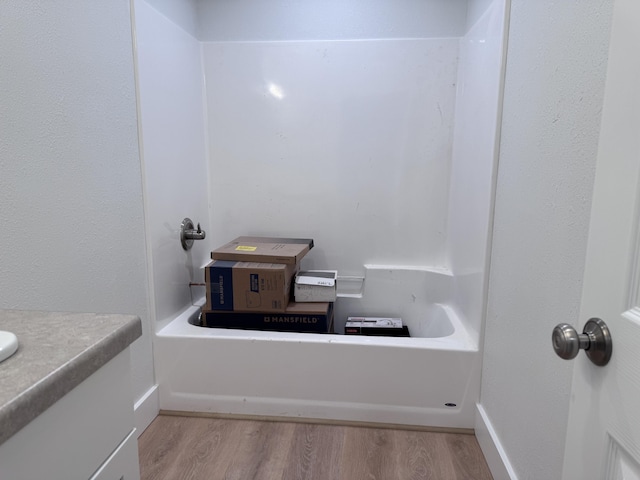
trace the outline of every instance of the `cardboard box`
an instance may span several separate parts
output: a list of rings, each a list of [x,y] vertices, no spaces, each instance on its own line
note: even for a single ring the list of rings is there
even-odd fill
[[[363,335],[386,336],[397,336],[410,337],[408,327],[403,325],[401,318],[366,317],[348,317],[345,327],[345,335]]]
[[[314,271],[302,271],[297,273],[295,277],[294,288],[294,297],[296,302],[335,302],[337,293],[337,271],[333,270],[316,270]]]
[[[312,333],[331,333],[333,328],[333,303],[299,303],[291,302],[284,313],[212,311],[202,310],[202,326],[213,328],[229,328],[276,331],[290,331]]]
[[[237,238],[225,245],[214,250],[211,254],[211,258],[215,260],[223,260],[256,262],[273,263],[295,265],[305,256],[314,245],[312,239],[275,238],[269,237],[259,237],[243,236]]]
[[[298,265],[292,265],[265,263],[215,260],[205,267],[206,299],[205,309],[209,310],[238,311],[284,312],[289,302],[292,279]]]

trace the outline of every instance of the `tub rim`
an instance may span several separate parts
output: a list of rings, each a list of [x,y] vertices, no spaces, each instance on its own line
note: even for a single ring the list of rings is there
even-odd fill
[[[197,305],[189,306],[159,331],[155,332],[155,337],[175,337],[201,339],[206,338],[225,339],[231,341],[251,341],[311,343],[346,345],[367,345],[379,347],[392,347],[445,350],[478,351],[478,343],[467,330],[453,307],[449,305],[440,303],[433,303],[442,309],[454,328],[453,334],[443,337],[392,337],[292,332],[266,331],[200,327],[189,323],[189,318],[197,313],[201,307]]]

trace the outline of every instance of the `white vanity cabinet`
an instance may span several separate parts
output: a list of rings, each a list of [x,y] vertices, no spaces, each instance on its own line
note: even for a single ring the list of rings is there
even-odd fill
[[[18,337],[19,347],[14,355],[0,363],[0,480],[140,480],[132,395],[130,346],[142,333],[141,319],[137,316],[82,313],[0,310],[0,329],[12,332]]]
[[[139,480],[137,440],[134,424],[129,352],[126,348],[0,446],[0,479],[23,480],[47,479],[52,480],[90,479],[95,480]]]

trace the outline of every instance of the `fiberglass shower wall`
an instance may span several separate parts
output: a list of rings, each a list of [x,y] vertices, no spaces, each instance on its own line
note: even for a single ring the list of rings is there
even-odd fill
[[[345,315],[357,313],[402,316],[421,315],[410,307],[422,301],[454,303],[476,332],[480,330],[493,176],[504,23],[504,2],[431,2],[379,2],[341,6],[331,2],[320,13],[311,6],[284,12],[255,11],[255,2],[244,2],[245,9],[232,9],[222,2],[201,3],[203,55],[206,82],[210,167],[211,217],[216,245],[245,233],[315,238],[316,246],[303,261],[304,268],[337,268],[341,275],[366,276],[363,300],[341,299],[337,305],[336,331],[340,332]],[[335,8],[333,23],[322,24],[330,8]],[[366,265],[389,266],[387,276]],[[281,20],[286,13],[307,27]],[[260,25],[251,24],[249,17],[262,19]]]
[[[317,245],[303,261],[303,268],[332,268],[344,275],[366,276],[364,299],[339,301],[336,331],[351,309],[367,310],[367,289],[376,283],[366,265],[388,266],[399,285],[439,283],[438,295],[429,301],[458,302],[466,317],[473,317],[473,330],[479,332],[491,195],[502,38],[503,1],[406,1],[260,2],[253,0],[230,2],[204,1],[183,4],[193,15],[175,15],[159,0],[148,2],[183,26],[176,25],[142,0],[135,0],[139,38],[140,91],[150,238],[158,320],[166,319],[191,302],[188,281],[197,279],[209,250],[241,234],[312,237]],[[206,226],[208,237],[193,257],[186,257],[174,236],[184,212]],[[385,315],[403,313],[400,307],[421,294],[395,290],[386,301]]]
[[[211,250],[205,241],[197,241],[189,252],[183,251],[179,238],[180,224],[186,216],[199,223],[209,235],[208,194],[204,95],[199,42],[194,36],[143,0],[134,0],[134,12],[141,154],[143,166],[147,241],[155,319],[158,329],[162,327],[204,293],[204,288],[188,284],[203,282],[201,267],[205,264]],[[191,8],[186,1],[181,9],[171,12],[174,18],[188,18]]]

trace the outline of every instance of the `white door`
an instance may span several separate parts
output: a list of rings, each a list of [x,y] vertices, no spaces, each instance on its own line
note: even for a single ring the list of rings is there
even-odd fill
[[[581,323],[592,317],[599,317],[609,325],[613,346],[613,354],[608,365],[601,367],[592,364],[583,352],[575,360],[568,429],[562,480],[640,480],[640,232],[639,228],[640,202],[640,0],[616,0],[615,6],[603,113],[581,309]]]

